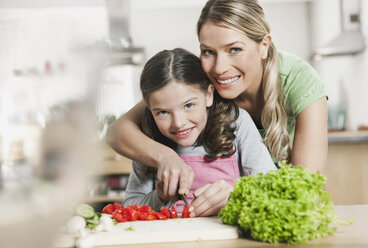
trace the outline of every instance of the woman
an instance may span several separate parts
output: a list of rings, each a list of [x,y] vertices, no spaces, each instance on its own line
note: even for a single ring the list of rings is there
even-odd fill
[[[322,170],[327,161],[327,101],[323,85],[315,72],[308,64],[294,56],[286,53],[278,53],[272,41],[268,24],[266,23],[262,7],[254,0],[209,0],[202,11],[198,22],[197,29],[201,51],[201,59],[202,67],[220,95],[226,99],[234,99],[239,107],[248,111],[264,138],[265,143],[273,157],[275,162],[286,159],[293,164],[299,164],[312,171]],[[132,159],[158,169],[157,177],[163,184],[164,191],[170,199],[175,199],[178,185],[180,185],[179,193],[186,193],[191,187],[194,176],[193,172],[179,157],[173,150],[157,143],[150,139],[141,132],[139,125],[145,105],[142,101],[134,107],[111,126],[108,133],[107,140],[116,151]],[[192,202],[191,215],[199,216],[216,214],[221,206],[215,205],[218,198],[228,198],[228,185],[221,183],[214,183],[195,190],[196,199]]]

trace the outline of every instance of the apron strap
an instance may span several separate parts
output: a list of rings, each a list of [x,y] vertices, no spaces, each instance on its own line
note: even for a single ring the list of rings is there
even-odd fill
[[[241,163],[238,163],[239,171],[241,177],[245,176],[244,173],[243,168]]]

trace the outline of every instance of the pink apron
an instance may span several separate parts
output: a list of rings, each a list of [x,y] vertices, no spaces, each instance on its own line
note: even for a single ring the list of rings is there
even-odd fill
[[[200,187],[206,184],[211,184],[219,180],[224,180],[228,183],[233,185],[235,181],[240,175],[239,169],[235,153],[232,156],[228,157],[219,158],[210,162],[206,161],[204,156],[179,156],[194,170],[195,178],[192,187],[188,194],[187,198],[189,206],[194,199],[193,192]],[[180,212],[183,210],[184,205],[184,201],[178,201],[176,204],[177,211]]]

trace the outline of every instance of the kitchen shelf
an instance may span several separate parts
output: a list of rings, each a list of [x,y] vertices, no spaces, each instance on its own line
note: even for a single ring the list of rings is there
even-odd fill
[[[329,144],[342,143],[368,143],[368,131],[330,131],[328,134],[328,140]]]
[[[108,160],[104,160],[102,163],[93,174],[99,176],[112,175],[129,174],[131,170],[132,166],[132,161],[124,157],[119,158],[121,159]]]
[[[97,145],[98,151],[100,152],[101,162],[100,164],[93,173],[93,175],[99,176],[114,175],[129,174],[132,168],[132,161],[129,159],[116,153],[110,146],[105,143],[100,143],[98,144]]]

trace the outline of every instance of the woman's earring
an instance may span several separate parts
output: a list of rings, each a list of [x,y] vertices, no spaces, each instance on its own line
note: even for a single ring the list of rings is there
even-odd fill
[[[265,50],[262,55],[262,59],[266,59],[267,57],[267,51]]]

